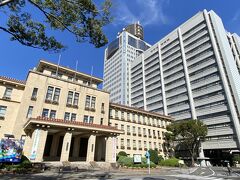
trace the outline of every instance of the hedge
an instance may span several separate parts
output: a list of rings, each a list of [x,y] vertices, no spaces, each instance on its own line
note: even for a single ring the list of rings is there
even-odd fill
[[[180,160],[176,158],[170,158],[165,160],[160,161],[160,165],[163,166],[178,167],[179,165],[178,161]]]

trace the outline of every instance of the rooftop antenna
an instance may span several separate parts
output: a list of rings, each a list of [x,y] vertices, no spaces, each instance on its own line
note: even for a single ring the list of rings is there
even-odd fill
[[[76,64],[74,77],[74,78],[76,82],[76,76],[78,64],[78,60],[76,60]]]
[[[91,73],[90,86],[92,85],[92,81],[93,71],[93,65],[91,68]]]
[[[58,78],[58,74],[60,62],[61,58],[61,54],[59,54],[58,62],[57,66],[56,75]]]

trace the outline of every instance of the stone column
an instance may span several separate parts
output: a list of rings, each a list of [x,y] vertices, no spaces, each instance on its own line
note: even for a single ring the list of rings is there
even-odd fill
[[[63,142],[61,154],[60,160],[61,162],[66,161],[70,160],[69,159],[70,145],[71,145],[72,133],[70,132],[66,132],[64,138],[63,137]]]
[[[95,147],[96,139],[96,135],[92,134],[92,136],[91,134],[88,140],[87,155],[86,161],[88,162],[93,161],[94,161]]]
[[[56,134],[54,136],[53,134],[52,146],[51,144],[50,155],[51,159],[52,158],[56,157],[57,153],[58,146],[59,142],[59,138],[60,136]]]
[[[106,142],[106,148],[105,161],[111,163],[115,163],[116,161],[116,137],[107,137]]]
[[[77,160],[78,156],[79,157],[80,143],[80,136],[76,136],[74,141],[73,152],[73,156],[74,160]]]
[[[31,136],[27,136],[25,141],[24,150],[24,154],[33,162],[42,162],[43,160],[43,155],[45,147],[48,131],[43,129],[35,129]]]

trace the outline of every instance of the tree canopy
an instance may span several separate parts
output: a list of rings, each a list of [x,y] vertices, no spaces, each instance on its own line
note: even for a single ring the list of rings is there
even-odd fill
[[[67,31],[75,36],[77,42],[85,42],[87,41],[97,47],[104,46],[108,41],[106,36],[103,32],[102,28],[113,20],[110,14],[110,9],[112,5],[110,0],[105,0],[100,6],[90,0],[0,0],[0,14],[5,14],[8,18],[5,27],[0,26],[0,30],[9,34],[10,34],[10,40],[19,42],[24,45],[45,50],[46,51],[60,51],[66,47],[61,42],[57,41],[55,37],[47,35],[46,28],[48,26],[54,30]],[[36,20],[32,17],[38,11],[42,15]]]
[[[198,120],[184,120],[186,121],[181,121],[171,124],[167,126],[167,131],[168,129],[169,133],[166,133],[166,140],[170,142],[170,143],[175,141],[176,142],[180,144],[180,145],[188,150],[191,156],[192,162],[193,165],[194,163],[194,159],[197,155],[199,147],[201,141],[205,141],[204,140],[207,134],[207,127],[202,121]]]

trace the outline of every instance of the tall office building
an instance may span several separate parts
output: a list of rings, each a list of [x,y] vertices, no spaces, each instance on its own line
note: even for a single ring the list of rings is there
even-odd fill
[[[131,105],[137,107],[167,115],[173,116],[176,121],[188,119],[201,119],[208,127],[208,134],[206,140],[203,144],[203,148],[205,151],[205,155],[211,157],[220,154],[226,150],[232,150],[240,148],[240,83],[239,65],[240,51],[240,38],[235,34],[227,33],[220,18],[212,11],[204,11],[198,13],[169,34],[139,56],[131,65]]]
[[[150,45],[143,41],[143,30],[142,26],[138,23],[127,26],[120,34],[119,32],[117,38],[109,44],[105,51],[104,64],[104,77],[103,88],[110,92],[110,101],[113,102],[122,104],[126,105],[130,105],[130,76],[130,64],[137,56],[150,47]]]

